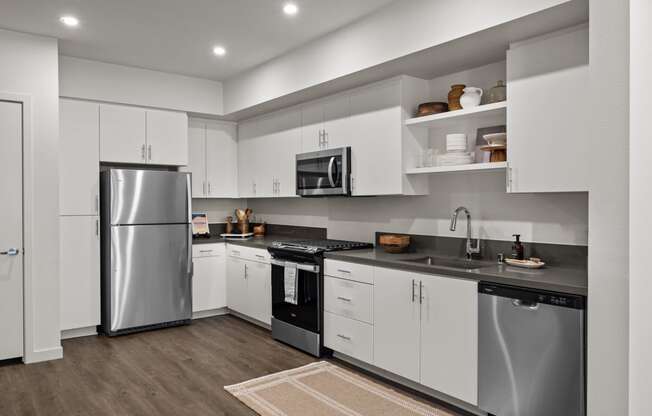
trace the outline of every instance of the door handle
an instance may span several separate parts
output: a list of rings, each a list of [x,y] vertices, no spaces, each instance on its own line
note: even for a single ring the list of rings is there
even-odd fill
[[[423,302],[423,293],[422,295],[423,290],[423,286],[422,281],[419,281],[419,303],[422,304]]]
[[[333,168],[335,161],[336,158],[335,157],[331,157],[328,167],[328,177],[331,187],[335,188],[336,185],[335,184],[333,177]]]
[[[415,279],[412,279],[412,301],[414,304],[415,300],[415,283],[416,285]]]
[[[208,194],[210,197],[211,193],[211,183],[209,180],[208,185]]]
[[[148,160],[151,161],[152,159],[152,145],[149,145],[148,148]]]
[[[336,298],[345,302],[352,302],[352,299],[339,296]]]
[[[351,337],[346,336],[341,334],[339,334],[336,336],[347,341],[351,341]]]
[[[15,256],[19,254],[20,252],[20,250],[15,248],[11,248],[6,251],[4,251],[0,252],[0,255]]]
[[[146,146],[144,143],[141,147],[141,159],[142,161],[146,161]]]

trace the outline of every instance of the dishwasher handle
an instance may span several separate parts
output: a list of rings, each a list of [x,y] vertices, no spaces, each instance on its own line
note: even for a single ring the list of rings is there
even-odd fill
[[[535,311],[539,309],[539,304],[538,302],[534,302],[517,299],[513,299],[512,302],[512,306],[520,308]]]

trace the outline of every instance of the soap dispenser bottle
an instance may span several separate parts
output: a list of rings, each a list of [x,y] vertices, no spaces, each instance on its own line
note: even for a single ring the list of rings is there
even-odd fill
[[[512,257],[513,259],[522,260],[524,259],[524,247],[522,243],[520,241],[520,234],[514,234],[513,236],[515,237],[515,241],[512,246]]]

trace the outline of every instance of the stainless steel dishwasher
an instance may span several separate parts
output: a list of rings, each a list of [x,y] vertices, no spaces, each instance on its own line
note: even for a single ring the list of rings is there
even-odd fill
[[[585,297],[493,284],[479,283],[479,407],[490,414],[498,416],[585,416]]]

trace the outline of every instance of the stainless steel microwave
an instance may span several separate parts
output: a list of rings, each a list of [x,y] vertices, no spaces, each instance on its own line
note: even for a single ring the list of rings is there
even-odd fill
[[[350,181],[351,171],[351,147],[338,148],[300,154],[296,155],[296,167],[297,195],[304,196],[349,196],[351,193]]]

